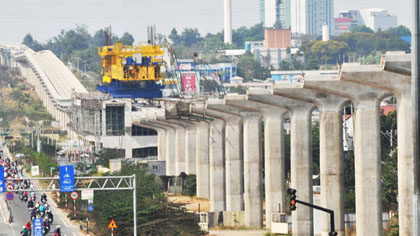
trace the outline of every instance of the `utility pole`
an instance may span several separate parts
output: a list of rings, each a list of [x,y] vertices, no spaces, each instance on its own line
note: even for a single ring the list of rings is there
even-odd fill
[[[420,52],[419,51],[420,47],[419,40],[419,0],[413,0],[413,21],[412,44],[412,62],[411,66],[412,86],[412,94],[413,118],[413,145],[414,149],[413,158],[414,185],[413,202],[413,235],[420,235],[420,194],[420,173],[419,175],[420,167],[419,149],[420,141],[419,143],[420,131],[420,123],[419,114],[420,110],[419,91],[419,61],[420,63],[419,56]]]

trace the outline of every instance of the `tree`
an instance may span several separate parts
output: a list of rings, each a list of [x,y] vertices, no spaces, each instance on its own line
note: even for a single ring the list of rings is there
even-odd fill
[[[33,39],[32,35],[28,33],[29,34],[26,34],[23,40],[22,44],[26,45],[27,46],[35,51],[40,51],[44,49],[42,45],[40,43]]]
[[[237,75],[244,78],[244,82],[255,80],[264,80],[271,76],[270,71],[262,66],[261,66],[260,62],[256,61],[253,56],[253,55],[248,52],[244,55],[240,57],[237,66]]]
[[[202,39],[199,32],[198,33],[198,29],[185,28],[181,35],[182,42],[184,46],[190,47],[194,45],[195,44],[199,43]]]
[[[339,60],[339,56],[344,54],[348,52],[350,50],[347,44],[348,43],[331,40],[329,41],[319,41],[315,42],[312,46],[312,51],[316,56],[318,58],[325,64],[337,64]]]
[[[134,37],[130,34],[127,32],[125,32],[120,39],[121,43],[124,45],[133,45],[134,41]]]
[[[392,28],[390,28],[387,30],[386,31],[400,37],[403,36],[411,36],[411,31],[406,27],[402,25],[400,25],[400,26]]]
[[[169,36],[168,37],[172,42],[174,44],[179,44],[180,42],[180,36],[179,36],[177,31],[176,28],[173,28],[171,31]]]
[[[366,33],[371,33],[371,34],[375,33],[372,29],[364,25],[360,25],[362,26],[353,26],[350,30],[351,33],[355,33],[359,32]]]

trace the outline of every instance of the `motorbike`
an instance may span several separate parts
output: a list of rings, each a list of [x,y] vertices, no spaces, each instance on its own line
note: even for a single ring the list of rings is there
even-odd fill
[[[50,226],[49,225],[45,225],[43,228],[43,235],[49,234],[48,233],[50,230]]]

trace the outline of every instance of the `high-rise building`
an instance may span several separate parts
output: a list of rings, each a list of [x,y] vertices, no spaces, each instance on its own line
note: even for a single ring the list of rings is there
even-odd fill
[[[333,28],[334,9],[333,0],[291,0],[291,27],[292,33],[295,33],[309,35],[318,36],[322,35],[322,25],[329,25],[330,36]]]
[[[293,0],[260,0],[260,18],[261,22],[264,26],[269,28],[272,27],[278,22],[281,24],[282,28],[288,28],[290,27],[290,23],[291,15],[290,16],[291,2]]]

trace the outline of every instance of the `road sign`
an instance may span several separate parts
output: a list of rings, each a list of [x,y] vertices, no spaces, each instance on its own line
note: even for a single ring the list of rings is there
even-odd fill
[[[4,172],[4,168],[2,165],[0,168],[0,193],[5,192],[5,183]]]
[[[39,176],[39,166],[32,166],[31,169],[31,175],[34,176]]]
[[[8,183],[6,189],[7,191],[11,191],[14,190],[14,187],[12,183]]]
[[[92,212],[93,210],[94,212],[94,206],[93,205],[89,205],[88,207],[88,211]]]
[[[76,200],[80,197],[79,196],[78,192],[74,191],[75,192],[72,192],[70,196],[72,200]]]
[[[82,190],[82,195],[81,199],[84,200],[93,200],[94,196],[94,190],[90,190],[90,189],[88,190]]]
[[[42,219],[43,218],[34,218],[33,221],[33,236],[43,236]]]
[[[74,167],[71,165],[67,165],[69,166],[60,166],[59,170],[60,176],[60,192],[72,192],[75,190],[74,185]]]
[[[12,201],[14,198],[14,194],[12,192],[8,192],[6,195],[6,199],[10,201]]]
[[[108,226],[108,229],[114,229],[118,228],[117,225],[113,219],[112,219]]]

